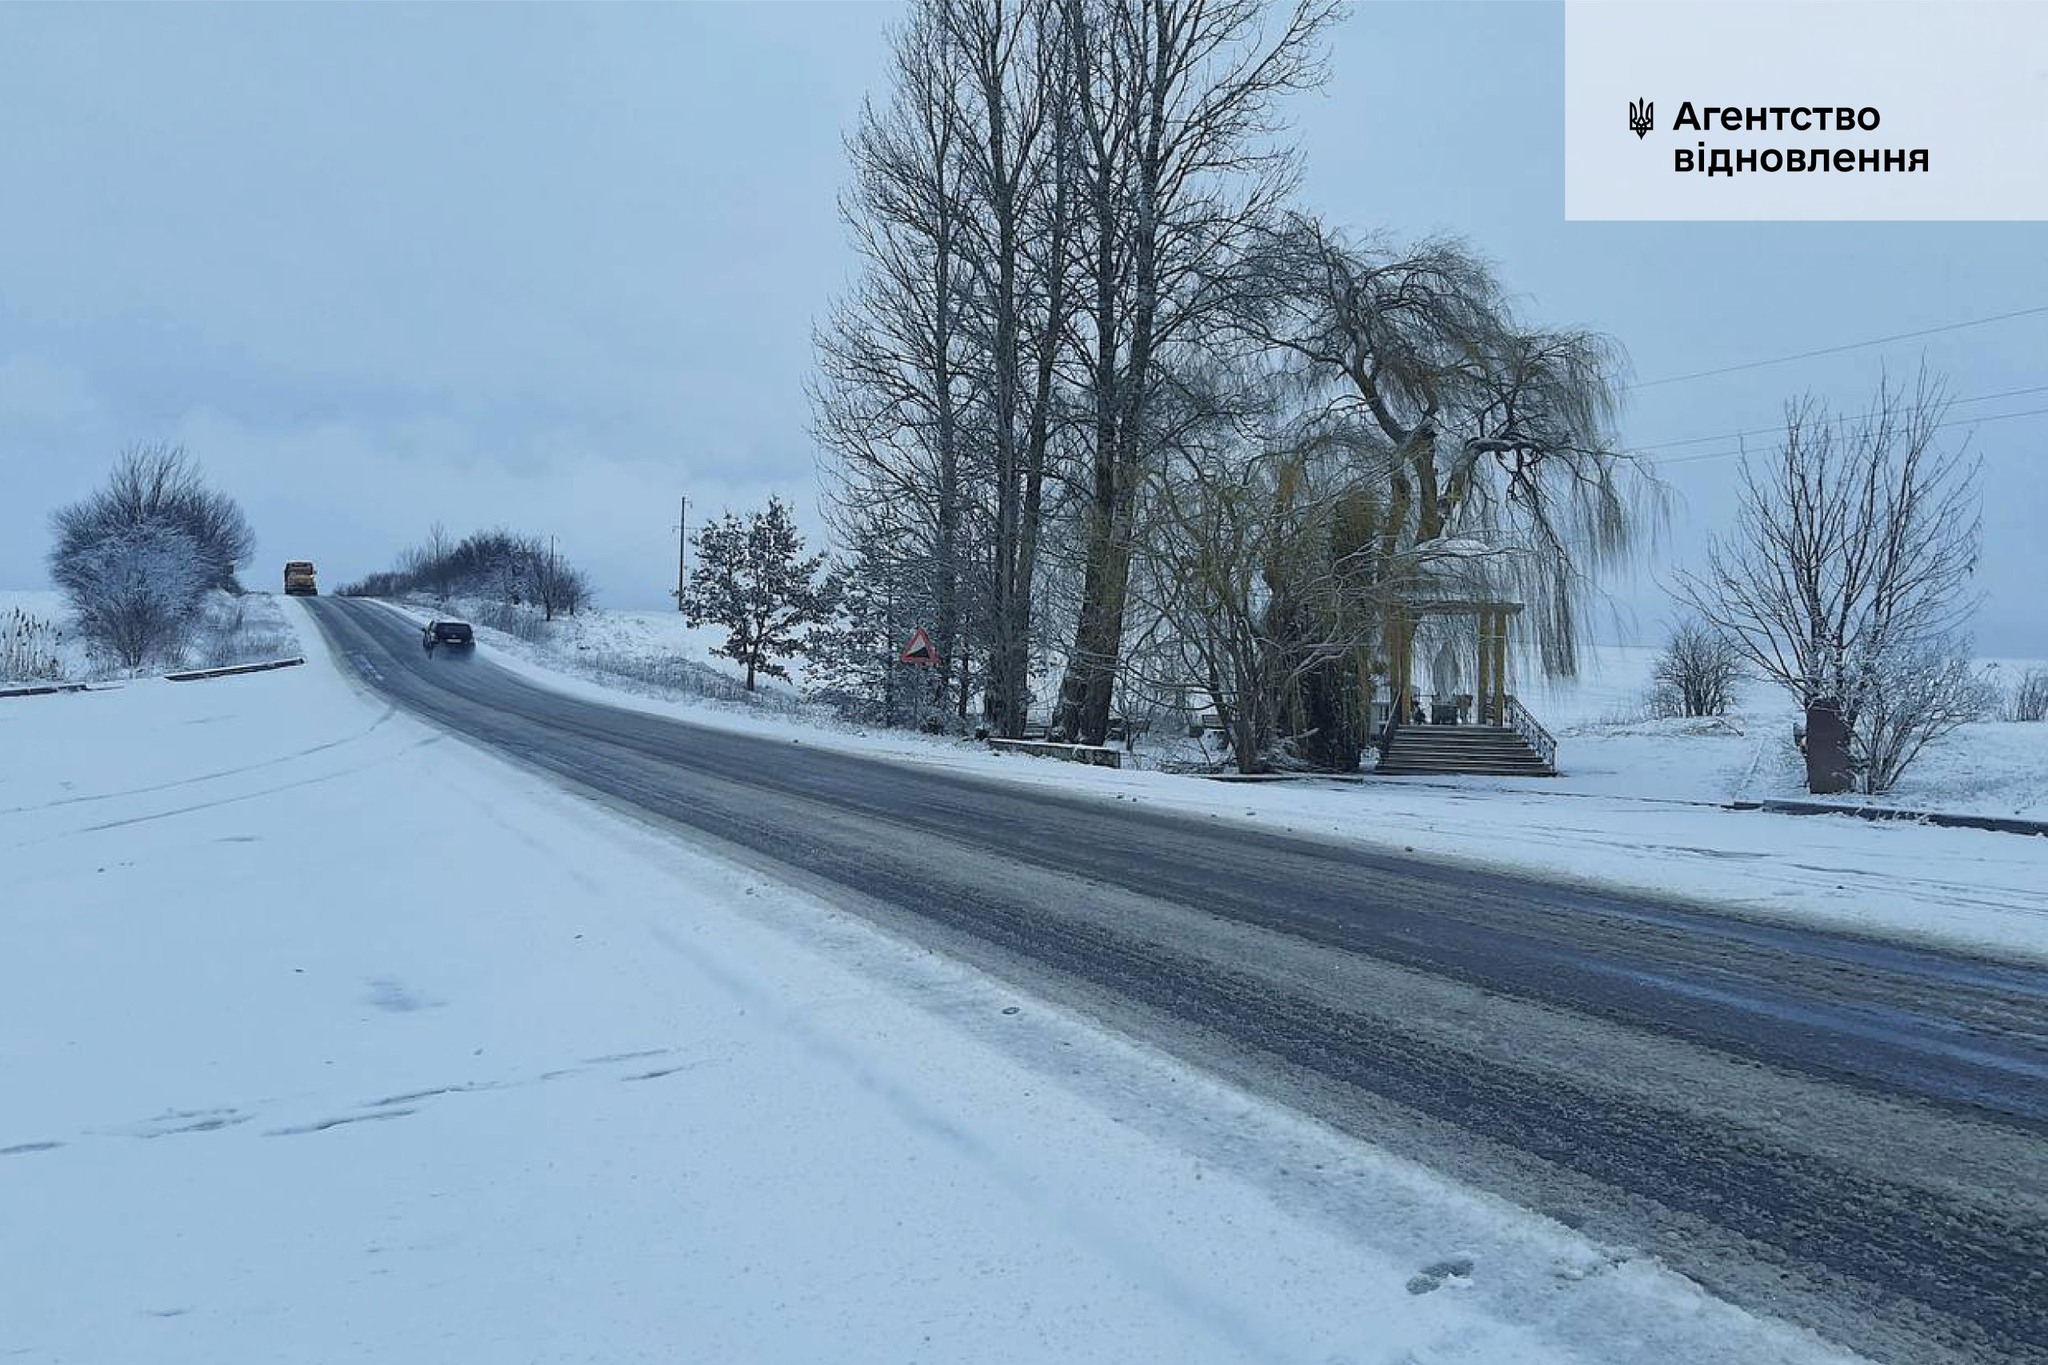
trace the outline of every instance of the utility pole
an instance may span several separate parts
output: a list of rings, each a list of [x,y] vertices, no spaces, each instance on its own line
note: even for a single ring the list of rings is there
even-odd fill
[[[687,586],[687,495],[681,497],[678,528],[679,537],[678,556],[678,577],[675,592],[679,612],[684,610],[684,599]]]

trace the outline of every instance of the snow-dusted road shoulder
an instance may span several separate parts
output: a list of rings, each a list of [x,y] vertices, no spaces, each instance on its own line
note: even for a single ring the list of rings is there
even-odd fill
[[[796,895],[587,804],[371,701],[342,681],[309,630],[310,667],[205,684],[44,699],[0,711],[0,844],[9,886],[0,914],[0,1357],[33,1361],[866,1360],[1736,1361],[1837,1359],[1807,1336],[1742,1315],[1665,1273],[1261,1106]]]

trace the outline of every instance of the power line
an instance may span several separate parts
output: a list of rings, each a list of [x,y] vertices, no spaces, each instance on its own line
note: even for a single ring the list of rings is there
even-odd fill
[[[2048,313],[2048,303],[1988,317],[1945,324],[1929,328],[1805,351],[1799,353],[1640,382],[1626,387],[1631,391],[1734,373],[1807,359],[1966,329],[2014,319]]]
[[[1630,446],[1631,450],[1639,453],[1740,439],[1753,436],[1778,434],[1783,427],[1769,427],[1730,432],[1685,439]],[[1950,400],[1952,406],[1959,406],[2048,391],[2048,384],[2043,384]],[[1860,414],[1849,414],[1829,419],[1829,425],[1838,425],[1857,420],[1866,420],[1879,414],[1873,410]]]
[[[1937,430],[1960,426],[1974,426],[1996,421],[2048,415],[2048,407],[1970,418],[1960,418],[1936,423],[1933,429]],[[1744,453],[1740,447],[1676,457],[1656,462],[1660,468],[1681,464],[1734,457]],[[1853,420],[1846,418],[1837,421]]]

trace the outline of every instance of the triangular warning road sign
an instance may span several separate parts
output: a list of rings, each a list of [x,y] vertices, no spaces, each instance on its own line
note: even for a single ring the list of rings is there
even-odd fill
[[[903,663],[914,664],[934,665],[939,662],[936,650],[926,630],[918,626],[900,657]]]

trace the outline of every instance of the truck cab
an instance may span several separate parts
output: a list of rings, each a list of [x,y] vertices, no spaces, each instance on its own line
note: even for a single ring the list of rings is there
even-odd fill
[[[288,561],[284,567],[284,590],[287,595],[317,595],[317,584],[314,564],[309,561]]]

